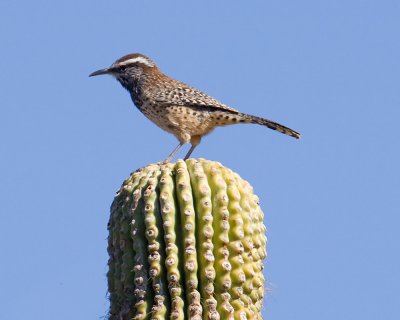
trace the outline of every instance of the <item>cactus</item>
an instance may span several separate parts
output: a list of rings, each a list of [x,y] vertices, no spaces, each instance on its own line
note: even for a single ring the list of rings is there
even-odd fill
[[[138,319],[262,319],[261,312],[264,291],[263,260],[266,256],[266,242],[263,214],[258,204],[258,198],[253,194],[252,187],[235,173],[218,163],[205,160],[188,159],[174,164],[156,164],[147,166],[133,173],[123,184],[117,194],[111,208],[108,245],[109,260],[108,283],[110,303],[109,319],[113,320]]]

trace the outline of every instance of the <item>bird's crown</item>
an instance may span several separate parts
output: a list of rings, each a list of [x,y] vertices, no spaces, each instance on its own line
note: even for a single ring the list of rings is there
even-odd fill
[[[128,54],[120,58],[113,63],[111,67],[113,68],[128,67],[140,66],[145,67],[156,67],[155,63],[149,58],[146,56],[142,54],[138,53],[131,53],[133,54]]]

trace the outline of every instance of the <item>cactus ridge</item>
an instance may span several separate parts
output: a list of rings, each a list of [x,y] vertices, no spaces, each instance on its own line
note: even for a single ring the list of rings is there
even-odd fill
[[[263,260],[266,256],[266,238],[262,211],[250,185],[235,173],[218,163],[202,159],[190,159],[172,164],[155,164],[142,168],[131,174],[118,191],[111,208],[108,244],[109,261],[108,282],[110,305],[109,320],[140,319],[261,319],[261,311],[264,292]]]

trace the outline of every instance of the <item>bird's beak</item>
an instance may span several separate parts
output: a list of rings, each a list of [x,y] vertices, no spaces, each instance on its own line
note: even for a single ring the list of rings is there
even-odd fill
[[[111,68],[107,68],[105,69],[101,69],[94,72],[89,75],[89,77],[101,75],[108,74],[112,74],[112,70],[109,69]]]

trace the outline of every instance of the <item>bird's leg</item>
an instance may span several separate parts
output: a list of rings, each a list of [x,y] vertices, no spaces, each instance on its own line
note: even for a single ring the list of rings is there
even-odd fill
[[[200,144],[201,140],[201,136],[192,136],[190,141],[191,143],[191,147],[190,149],[186,155],[184,159],[185,160],[187,160],[190,156],[196,147]]]
[[[178,151],[182,146],[185,143],[181,142],[180,142],[178,146],[174,149],[164,162],[165,163],[169,163]]]
[[[196,147],[196,145],[192,145],[190,149],[186,155],[184,159],[185,160],[187,160],[190,156],[192,152],[193,152]]]

